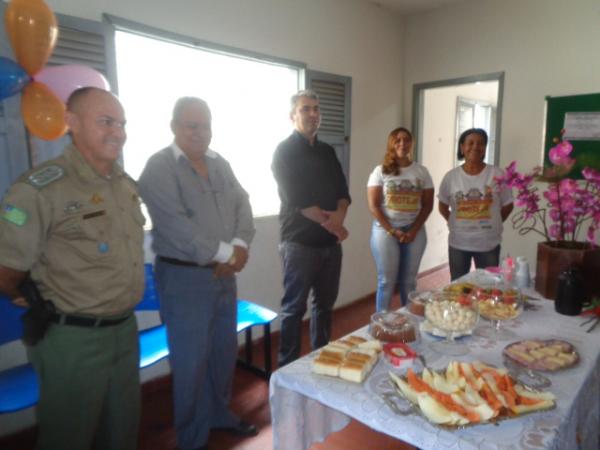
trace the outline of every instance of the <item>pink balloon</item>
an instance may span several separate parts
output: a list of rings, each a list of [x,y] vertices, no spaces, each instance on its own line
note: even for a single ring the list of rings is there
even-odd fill
[[[58,66],[46,67],[34,76],[34,80],[43,83],[48,86],[57,97],[65,104],[71,93],[77,89],[84,87],[96,87],[105,90],[110,90],[110,85],[103,75],[90,67],[79,65],[64,65]]]

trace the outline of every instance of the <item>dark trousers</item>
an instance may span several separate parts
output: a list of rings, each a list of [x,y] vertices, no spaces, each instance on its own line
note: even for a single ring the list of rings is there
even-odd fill
[[[309,247],[301,244],[290,242],[282,242],[279,247],[283,263],[284,279],[284,295],[281,302],[281,338],[278,361],[280,367],[292,362],[300,356],[302,320],[307,308],[307,299],[311,292],[311,310],[310,329],[311,345],[314,350],[327,344],[330,338],[332,309],[338,294],[341,269],[342,251],[341,245],[337,244],[329,247],[321,248]]]
[[[449,246],[449,262],[451,278],[452,281],[470,272],[472,258],[474,260],[476,268],[482,268],[499,265],[500,245],[499,245],[489,251],[481,252],[469,251],[457,249]]]

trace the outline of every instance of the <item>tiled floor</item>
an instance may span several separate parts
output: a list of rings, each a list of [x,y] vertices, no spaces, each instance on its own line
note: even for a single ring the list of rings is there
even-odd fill
[[[267,450],[272,448],[272,436],[271,421],[268,397],[268,383],[242,369],[237,369],[235,375],[232,409],[243,418],[256,424],[260,431],[257,437],[246,439],[234,438],[222,432],[212,432],[209,444],[211,450]],[[176,450],[176,438],[172,423],[172,412],[170,386],[170,377],[144,384],[143,393],[143,409],[138,450]],[[408,450],[414,447],[377,432],[353,420],[350,425],[341,431],[330,435],[324,442],[314,445],[310,450]],[[374,310],[374,300],[372,296],[336,310],[334,314],[333,339],[339,338],[368,323],[370,316]],[[30,450],[34,448],[35,428],[0,440],[0,450]],[[448,270],[444,267],[419,278],[418,289],[422,290],[440,287],[450,282]],[[304,331],[303,354],[309,351],[307,326]],[[276,361],[275,353],[278,345],[278,334],[273,335],[273,360]],[[262,357],[261,351],[262,345],[257,345],[255,353],[259,365]],[[396,296],[391,307],[399,307],[399,300]]]

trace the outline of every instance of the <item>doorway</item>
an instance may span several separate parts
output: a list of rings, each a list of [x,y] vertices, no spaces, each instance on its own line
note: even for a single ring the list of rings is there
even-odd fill
[[[413,128],[416,138],[415,154],[417,160],[429,170],[437,193],[443,177],[448,171],[461,164],[457,158],[458,138],[463,131],[470,128],[482,128],[487,131],[489,138],[485,162],[492,165],[499,165],[501,119],[504,73],[495,73],[413,85]],[[421,265],[420,272],[441,266],[448,262],[447,249],[447,241],[448,229],[445,221],[437,211],[437,199],[434,204],[434,210],[426,223],[426,228],[429,244],[426,249]]]

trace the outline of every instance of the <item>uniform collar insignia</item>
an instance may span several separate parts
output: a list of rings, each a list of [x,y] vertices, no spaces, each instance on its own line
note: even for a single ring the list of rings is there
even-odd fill
[[[94,193],[91,198],[90,201],[93,204],[98,204],[104,202],[104,198],[97,193]]]

